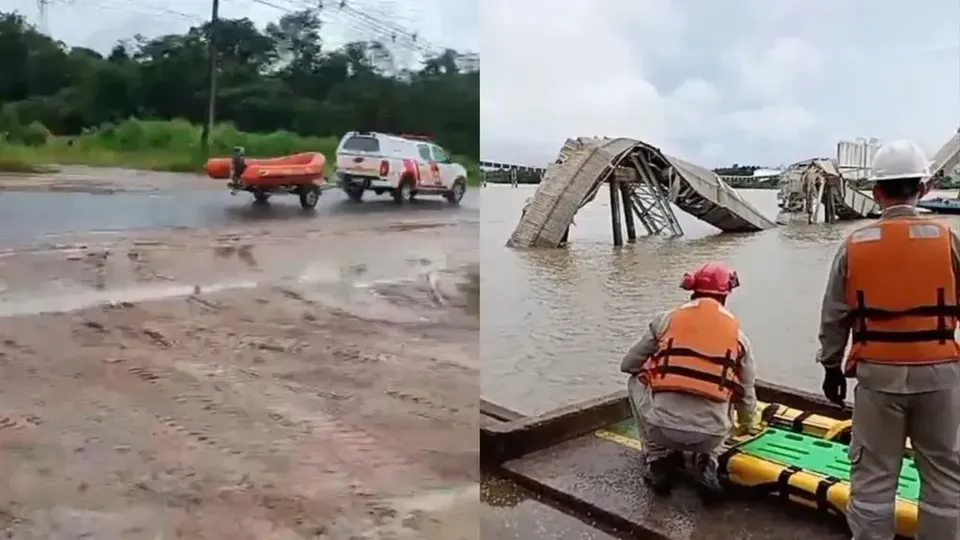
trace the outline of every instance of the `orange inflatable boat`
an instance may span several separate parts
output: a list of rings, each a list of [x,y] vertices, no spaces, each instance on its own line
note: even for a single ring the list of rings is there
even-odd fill
[[[325,167],[325,158],[322,154],[314,152],[309,152],[274,158],[243,158],[244,167],[239,179],[247,187],[257,186],[272,187],[312,184],[317,180],[323,178]],[[210,158],[206,164],[206,171],[209,177],[215,179],[230,179],[231,171],[231,163],[234,158],[228,157]]]

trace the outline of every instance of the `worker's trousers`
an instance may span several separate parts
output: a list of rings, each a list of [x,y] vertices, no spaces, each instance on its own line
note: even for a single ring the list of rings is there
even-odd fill
[[[960,442],[960,388],[916,394],[892,394],[874,391],[859,385],[855,389],[855,403],[849,456],[851,464],[851,495],[847,508],[848,521],[854,540],[893,540],[895,531],[895,503],[906,438],[910,438],[921,483],[916,540],[957,540],[960,536]]]
[[[698,472],[704,476],[715,477],[717,473],[717,458],[722,451],[726,436],[718,436],[661,426],[648,422],[646,413],[651,413],[652,404],[650,391],[638,382],[635,377],[631,377],[628,383],[628,399],[643,446],[643,457],[645,466],[679,452],[689,452],[697,455]]]

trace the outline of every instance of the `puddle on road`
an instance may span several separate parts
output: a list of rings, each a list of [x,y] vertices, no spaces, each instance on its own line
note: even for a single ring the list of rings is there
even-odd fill
[[[102,289],[98,289],[66,281],[50,281],[44,289],[13,292],[5,289],[4,283],[0,280],[0,317],[5,317],[51,313],[62,313],[102,305],[106,306],[185,297],[196,294],[205,294],[234,289],[251,289],[263,286],[295,287],[297,294],[305,299],[361,317],[398,323],[424,322],[428,319],[401,306],[394,305],[376,291],[378,287],[411,284],[420,281],[427,283],[432,267],[440,265],[409,267],[406,272],[388,277],[385,271],[375,272],[375,279],[369,279],[365,272],[357,273],[353,266],[342,267],[329,262],[309,264],[299,275],[256,279],[239,279],[203,284],[171,283]]]
[[[111,290],[99,290],[91,289],[70,291],[56,295],[39,297],[32,295],[28,298],[19,298],[15,296],[0,301],[0,317],[5,317],[46,313],[62,313],[102,305],[116,305],[189,296],[198,292],[209,293],[232,289],[255,288],[259,283],[252,281],[237,281],[198,286],[181,284],[156,286],[142,286],[134,288]]]

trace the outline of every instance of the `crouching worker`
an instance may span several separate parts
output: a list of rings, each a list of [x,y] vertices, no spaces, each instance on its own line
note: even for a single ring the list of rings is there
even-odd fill
[[[756,400],[754,384],[755,370],[749,342],[741,330],[739,321],[725,306],[726,297],[739,283],[737,273],[722,263],[712,262],[700,266],[693,274],[684,274],[681,288],[692,291],[690,301],[653,319],[646,334],[626,353],[620,370],[631,375],[628,384],[630,403],[644,447],[645,479],[655,492],[668,495],[679,468],[683,466],[683,451],[692,453],[699,493],[708,500],[722,489],[718,477],[718,456],[732,430],[731,410],[735,405],[740,435],[753,430]]]

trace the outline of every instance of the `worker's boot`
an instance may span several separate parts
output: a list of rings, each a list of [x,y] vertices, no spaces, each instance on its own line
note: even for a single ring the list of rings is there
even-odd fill
[[[715,502],[723,491],[723,487],[719,480],[717,459],[714,455],[706,453],[699,453],[694,458],[694,466],[697,491],[704,503],[709,504]]]
[[[666,496],[671,492],[676,475],[679,462],[683,459],[678,453],[672,453],[654,460],[647,461],[644,476],[644,480],[657,495]]]

